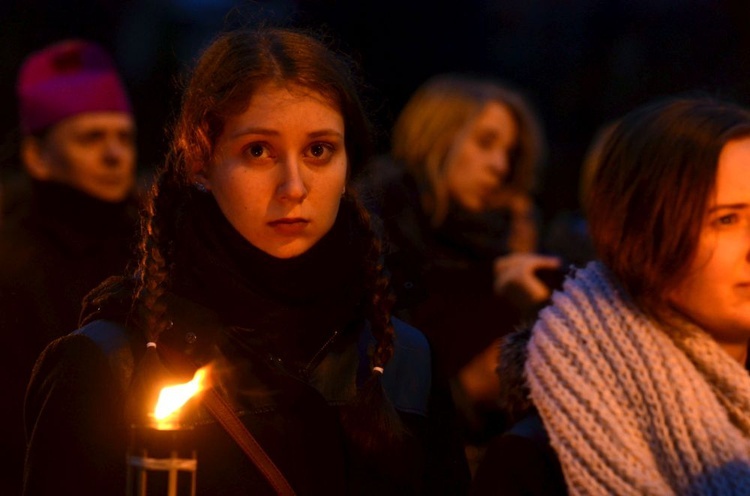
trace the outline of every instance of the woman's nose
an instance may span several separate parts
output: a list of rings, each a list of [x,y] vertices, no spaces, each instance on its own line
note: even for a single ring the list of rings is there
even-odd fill
[[[500,177],[500,178],[504,178],[509,173],[510,167],[510,160],[507,152],[503,151],[493,156],[490,162],[490,168],[494,174]]]
[[[296,159],[286,159],[280,164],[281,170],[281,178],[277,190],[277,194],[280,199],[288,201],[299,202],[303,201],[307,196],[308,192],[307,187],[303,179],[300,165]]]

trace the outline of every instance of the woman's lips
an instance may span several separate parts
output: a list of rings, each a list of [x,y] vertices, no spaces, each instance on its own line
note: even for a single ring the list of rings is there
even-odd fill
[[[308,220],[300,218],[284,218],[268,222],[268,225],[276,232],[281,235],[288,236],[293,236],[301,234],[310,222]]]

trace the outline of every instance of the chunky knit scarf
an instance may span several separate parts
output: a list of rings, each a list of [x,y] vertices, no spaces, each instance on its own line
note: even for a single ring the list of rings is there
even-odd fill
[[[555,292],[552,305],[542,311],[529,342],[525,370],[533,401],[541,415],[561,464],[570,493],[590,495],[705,495],[750,494],[750,377],[741,365],[724,352],[708,334],[683,319],[673,325],[658,325],[639,310],[600,263],[593,262],[567,279],[563,292]]]

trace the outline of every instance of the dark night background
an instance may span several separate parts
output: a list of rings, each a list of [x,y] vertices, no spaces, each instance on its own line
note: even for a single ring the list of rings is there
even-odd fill
[[[504,80],[523,90],[542,118],[550,150],[537,199],[546,217],[577,205],[578,166],[596,129],[634,106],[661,95],[697,90],[748,104],[750,98],[750,3],[743,0],[460,0],[288,0],[264,1],[196,0],[2,0],[0,6],[0,170],[4,176],[17,170],[17,109],[14,92],[16,73],[26,53],[65,37],[82,37],[98,41],[112,52],[123,73],[135,107],[139,131],[140,168],[146,172],[161,160],[166,142],[164,129],[178,104],[177,81],[205,43],[222,28],[264,22],[314,28],[331,36],[345,50],[355,57],[370,88],[367,94],[373,119],[380,131],[380,150],[386,150],[390,125],[409,95],[429,76],[443,71],[467,71]]]

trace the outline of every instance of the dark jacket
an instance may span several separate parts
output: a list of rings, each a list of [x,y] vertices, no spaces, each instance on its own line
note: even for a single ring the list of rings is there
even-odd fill
[[[35,359],[49,342],[77,327],[83,297],[106,277],[123,273],[132,251],[132,244],[137,226],[137,210],[132,203],[110,204],[102,202],[60,184],[46,182],[33,184],[30,201],[6,219],[0,229],[0,331],[9,352],[2,361],[0,372],[4,378],[0,390],[6,415],[0,435],[0,451],[3,455],[0,471],[0,494],[19,494],[21,485],[24,447],[22,415],[23,396]]]
[[[530,411],[525,417],[516,423],[505,433],[494,438],[490,442],[473,480],[470,494],[474,496],[484,495],[503,496],[562,496],[567,495],[565,480],[557,457],[549,442],[548,436],[540,416],[534,411]]]
[[[319,363],[304,376],[288,370],[273,356],[223,357],[222,365],[232,367],[220,389],[224,390],[245,425],[278,465],[298,494],[463,494],[469,482],[461,446],[453,432],[450,399],[444,385],[433,380],[429,347],[420,332],[397,320],[395,354],[383,377],[384,388],[408,430],[403,441],[385,453],[371,457],[355,454],[342,432],[338,411],[354,396],[358,373],[372,338],[363,322],[326,346]],[[52,342],[38,361],[28,392],[26,414],[30,442],[26,478],[26,494],[118,494],[125,485],[125,454],[129,442],[125,418],[126,402],[146,340],[137,332],[110,320],[94,320],[75,333]],[[198,494],[273,494],[270,488],[236,445],[206,411],[199,410],[189,424],[198,456]],[[169,314],[175,325],[160,337],[159,346],[175,347],[199,363],[216,360],[218,331],[212,315],[192,302],[171,298]]]
[[[231,405],[299,494],[462,494],[468,489],[469,475],[446,382],[434,373],[430,346],[420,331],[396,321],[395,356],[386,365],[382,381],[389,403],[376,394],[362,413],[355,404],[368,390],[373,339],[362,304],[369,294],[362,279],[362,254],[367,246],[357,234],[356,211],[343,203],[333,229],[301,256],[278,260],[252,246],[231,226],[210,194],[196,194],[185,207],[174,243],[169,291],[161,299],[169,327],[159,335],[157,350],[179,353],[199,365],[212,364],[217,382],[214,387]],[[145,405],[155,405],[154,388],[166,374],[164,364],[146,349],[145,332],[130,321],[134,285],[127,279],[108,281],[87,297],[89,311],[80,331],[53,342],[39,358],[28,390],[25,414],[29,446],[26,470],[26,494],[110,494],[121,492],[125,484],[124,455],[128,447],[128,426],[144,416]],[[271,489],[229,435],[200,407],[185,421],[198,454],[198,495],[271,494]],[[375,448],[361,449],[358,432],[383,432],[381,416],[392,403],[406,430],[400,438],[384,435],[376,439]],[[171,383],[187,382],[188,376],[169,378]]]
[[[471,495],[532,496],[563,496],[568,493],[561,467],[544,425],[529,396],[529,390],[523,373],[527,355],[526,347],[531,335],[531,329],[527,328],[508,335],[501,343],[501,355],[498,368],[501,384],[500,405],[514,422],[506,432],[492,439],[472,481]]]

